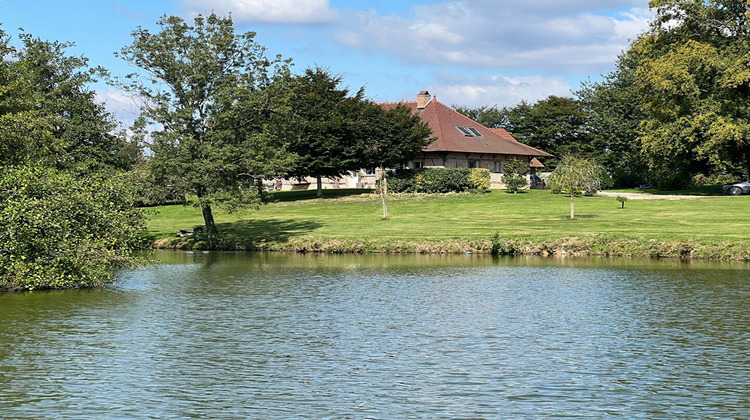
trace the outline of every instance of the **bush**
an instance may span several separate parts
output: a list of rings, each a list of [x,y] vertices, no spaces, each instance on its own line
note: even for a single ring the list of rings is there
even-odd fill
[[[699,174],[692,177],[692,184],[697,187],[708,185],[720,185],[732,183],[742,179],[742,177],[740,177],[728,174],[715,174],[708,176],[703,174]]]
[[[692,182],[692,178],[685,174],[678,172],[669,172],[667,173],[662,173],[657,179],[657,187],[662,190],[681,190],[689,187]]]
[[[502,180],[509,192],[515,193],[529,184],[524,176],[529,172],[529,167],[528,163],[516,158],[512,158],[503,164],[504,175]]]
[[[448,168],[421,168],[414,170],[401,170],[389,176],[389,191],[396,193],[438,193],[461,192],[473,189],[485,189],[489,187],[490,181],[490,174],[488,169]]]
[[[483,190],[489,189],[491,185],[491,179],[490,170],[483,168],[475,168],[471,170],[469,177],[469,181],[472,185],[472,189]]]
[[[0,177],[0,290],[60,289],[98,286],[112,279],[114,268],[130,264],[135,260],[134,253],[140,242],[137,230],[145,228],[145,219],[140,211],[133,208],[128,188],[118,177],[99,178],[91,176],[84,180],[75,179],[69,174],[46,168],[22,167],[18,168],[4,168]]]

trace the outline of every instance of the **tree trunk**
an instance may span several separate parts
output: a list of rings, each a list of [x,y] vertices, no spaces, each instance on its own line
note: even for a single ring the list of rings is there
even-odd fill
[[[389,219],[386,199],[387,189],[387,181],[385,175],[385,171],[381,170],[380,186],[382,206],[383,206],[383,219]]]
[[[316,175],[317,187],[317,197],[320,198],[323,196],[322,181],[322,177],[323,176],[319,175],[317,177]]]
[[[570,219],[574,219],[574,194],[571,193],[570,199],[571,197],[570,208]]]
[[[212,245],[217,233],[217,229],[212,212],[210,204],[205,203],[201,203],[201,208],[203,216],[206,231],[206,235],[210,244]]]

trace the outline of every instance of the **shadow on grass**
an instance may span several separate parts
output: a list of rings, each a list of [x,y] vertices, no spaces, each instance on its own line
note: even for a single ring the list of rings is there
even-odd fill
[[[722,191],[722,185],[706,185],[688,188],[680,190],[671,190],[649,189],[642,190],[637,188],[630,191],[626,189],[618,190],[615,191],[641,193],[646,193],[656,195],[685,195],[708,196],[720,196],[724,195]]]
[[[265,242],[286,242],[292,237],[305,235],[321,227],[321,223],[310,221],[282,220],[246,220],[229,223],[221,223],[216,225],[227,239],[248,244],[259,244]]]
[[[591,219],[596,218],[601,216],[598,215],[580,215],[576,214],[573,220],[580,219]],[[565,215],[567,216],[560,216],[556,217],[557,219],[564,220],[571,220],[569,215]]]
[[[318,198],[316,189],[312,189],[308,190],[282,191],[270,192],[270,200],[273,202],[287,202],[314,199]],[[336,198],[348,196],[364,194],[373,192],[373,189],[325,189],[323,192],[323,199]]]

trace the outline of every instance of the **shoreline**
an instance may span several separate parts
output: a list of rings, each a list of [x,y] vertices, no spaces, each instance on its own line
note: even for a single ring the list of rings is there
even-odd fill
[[[461,239],[434,241],[387,241],[367,239],[328,239],[308,236],[290,239],[284,242],[246,242],[226,240],[209,247],[207,242],[197,241],[193,238],[165,238],[154,241],[151,247],[162,250],[196,250],[293,252],[302,253],[365,254],[369,253],[386,254],[474,254],[499,255],[580,256],[647,258],[692,259],[723,261],[750,261],[750,241],[725,241],[710,243],[648,239],[639,239],[596,234],[578,236],[540,239],[495,237],[484,239]]]

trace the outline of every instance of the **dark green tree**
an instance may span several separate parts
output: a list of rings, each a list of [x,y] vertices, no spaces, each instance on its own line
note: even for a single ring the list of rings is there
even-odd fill
[[[635,80],[637,61],[627,54],[618,57],[616,70],[605,76],[601,82],[584,82],[576,94],[588,116],[593,144],[597,151],[597,159],[612,176],[615,187],[634,187],[648,182],[652,177],[647,164],[641,152],[641,144],[639,140],[639,126],[645,118],[641,105],[644,100]]]
[[[212,209],[213,204],[236,206],[258,205],[262,199],[261,179],[279,173],[290,164],[289,155],[284,149],[278,132],[272,129],[276,105],[265,90],[275,76],[287,72],[287,61],[266,58],[265,48],[257,43],[253,32],[236,34],[231,19],[212,14],[208,16],[197,15],[191,26],[179,17],[165,16],[158,21],[159,31],[154,33],[140,27],[133,32],[133,43],[116,55],[142,70],[120,79],[113,79],[112,83],[134,94],[142,100],[141,110],[144,117],[160,126],[153,134],[152,168],[162,182],[179,186],[186,192],[196,196],[202,211],[206,232],[211,243],[217,232]]]
[[[575,99],[565,97],[551,96],[533,104],[523,101],[512,107],[506,107],[499,109],[495,107],[482,107],[475,109],[460,108],[456,110],[490,128],[504,128],[519,141],[557,156],[564,154],[574,154],[586,156],[594,156],[598,154],[589,125],[589,116],[583,107],[582,103]],[[545,164],[550,168],[554,168],[557,158],[545,159]]]
[[[367,119],[368,109],[371,105],[364,97],[363,88],[351,96],[348,89],[341,86],[341,77],[332,75],[325,68],[306,69],[304,74],[292,76],[290,81],[283,81],[289,85],[287,100],[291,107],[293,117],[290,121],[294,128],[287,131],[295,133],[290,139],[288,149],[299,157],[295,165],[288,175],[299,178],[310,176],[317,179],[317,196],[322,197],[322,177],[338,177],[348,172],[363,168],[362,158],[366,151],[366,139],[371,121]]]
[[[114,268],[131,264],[135,259],[133,253],[140,243],[136,233],[145,226],[143,215],[132,206],[131,189],[124,183],[121,168],[124,162],[120,157],[123,141],[111,134],[112,120],[87,86],[93,79],[84,59],[64,55],[67,44],[37,40],[26,34],[21,34],[21,48],[12,47],[9,38],[0,31],[0,290],[25,290],[49,288],[69,288],[95,286],[112,279]]]

